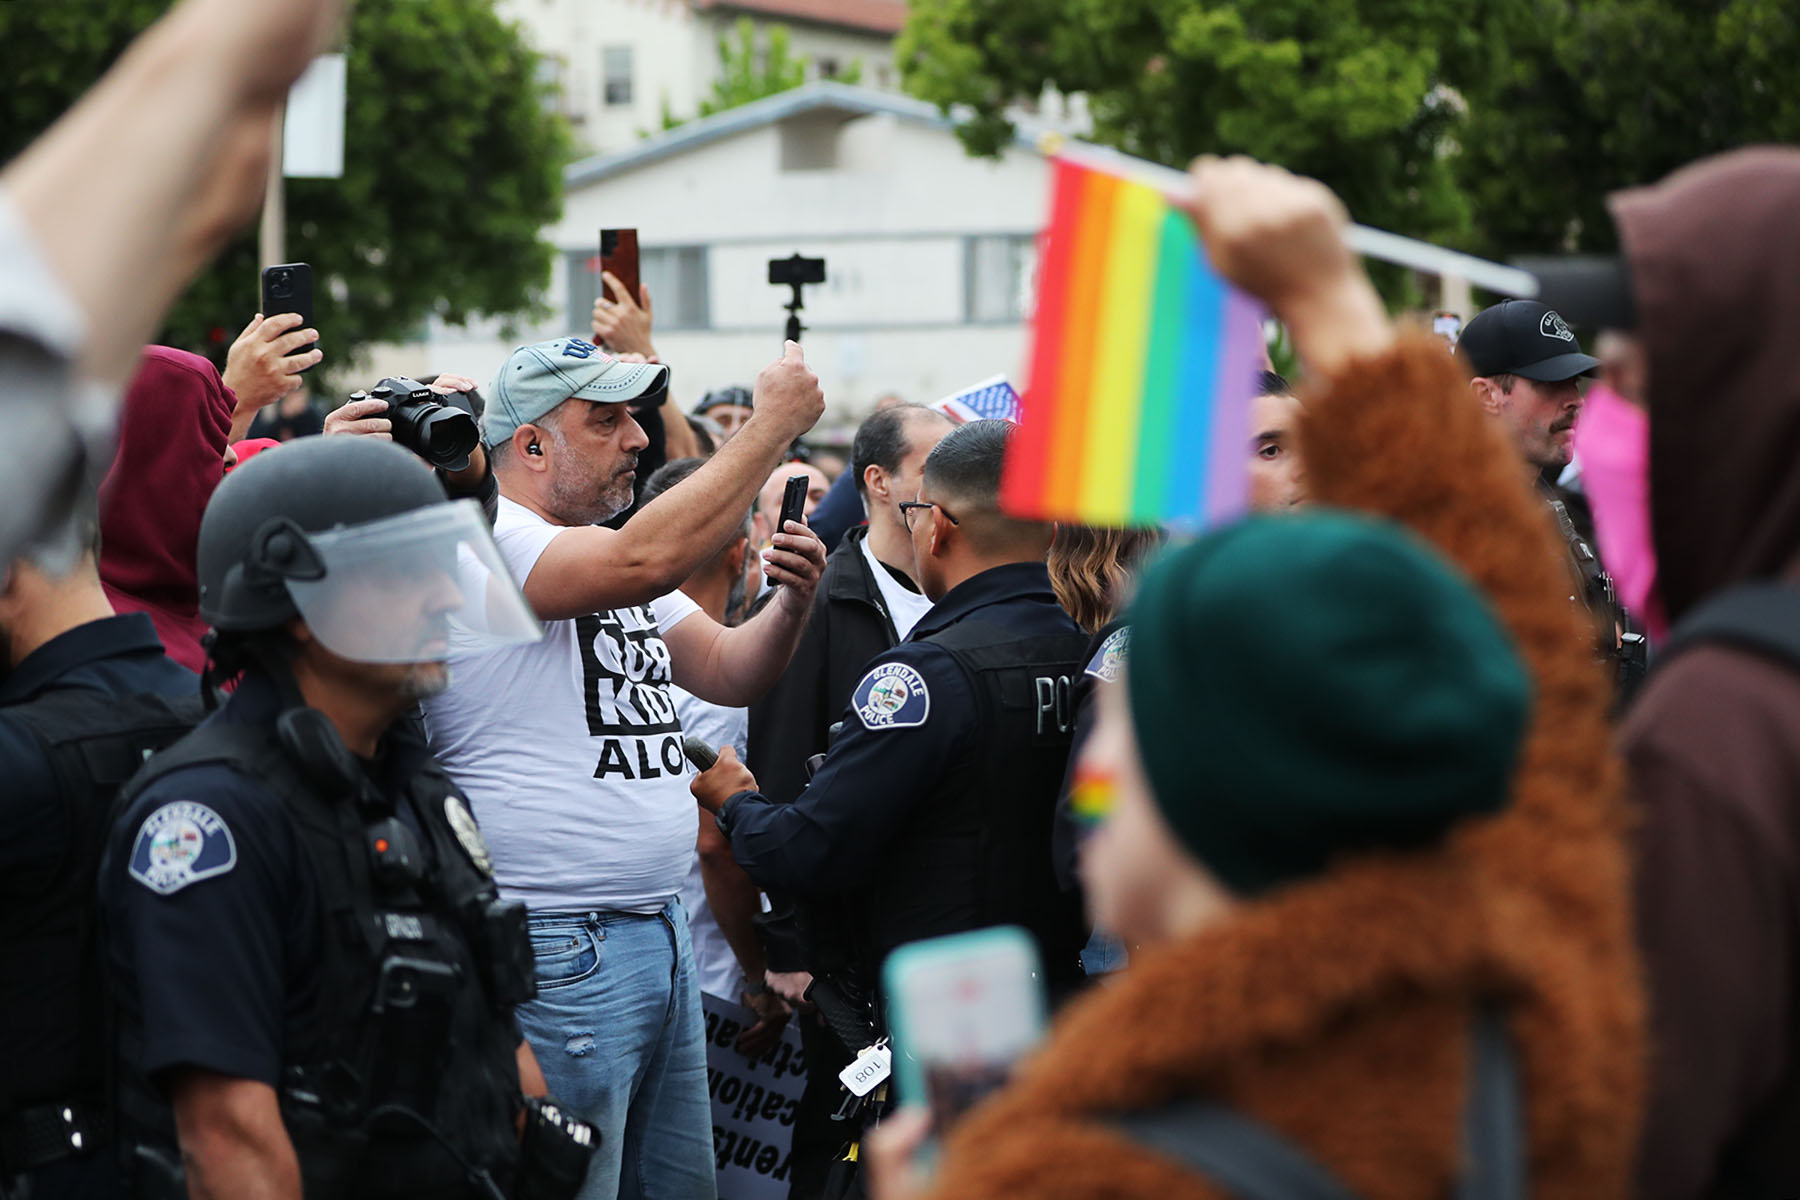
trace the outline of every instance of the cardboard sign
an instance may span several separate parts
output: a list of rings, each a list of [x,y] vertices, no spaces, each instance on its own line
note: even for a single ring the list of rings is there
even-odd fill
[[[753,1013],[739,1005],[702,992],[707,1038],[708,1087],[711,1096],[718,1200],[785,1200],[790,1186],[790,1151],[792,1130],[804,1084],[805,1061],[797,1029],[791,1020],[777,1043],[757,1061],[748,1060],[734,1048],[738,1036],[757,1021]]]

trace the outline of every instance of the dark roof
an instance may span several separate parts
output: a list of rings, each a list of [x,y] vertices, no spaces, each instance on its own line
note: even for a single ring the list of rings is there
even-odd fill
[[[702,11],[730,12],[852,29],[886,35],[897,35],[906,23],[908,12],[905,0],[693,0],[695,8]]]

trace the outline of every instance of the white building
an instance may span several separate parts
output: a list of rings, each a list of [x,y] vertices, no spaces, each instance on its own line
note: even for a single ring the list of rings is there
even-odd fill
[[[822,378],[833,422],[859,419],[885,391],[925,403],[998,372],[1021,377],[1038,236],[1047,216],[1049,164],[1024,134],[999,160],[971,159],[935,107],[905,97],[827,82],[810,85],[708,118],[569,168],[563,218],[545,234],[561,250],[550,294],[561,315],[506,339],[497,325],[469,329],[434,326],[425,344],[384,349],[380,369],[455,371],[486,381],[517,342],[586,331],[598,282],[594,270],[601,227],[636,227],[641,233],[643,278],[655,303],[657,348],[673,368],[677,401],[687,408],[712,387],[751,381],[781,350],[788,289],[767,284],[767,261],[798,252],[827,259],[827,283],[806,290],[806,355]]]
[[[528,42],[546,58],[546,76],[560,90],[562,109],[579,144],[593,151],[615,151],[661,128],[664,111],[682,120],[694,116],[719,74],[718,42],[721,36],[735,37],[736,22],[747,17],[756,29],[759,46],[766,47],[769,28],[779,24],[788,30],[791,55],[811,59],[810,77],[831,80],[861,64],[860,85],[892,91],[900,85],[891,43],[906,21],[906,0],[496,0],[498,14],[521,25]]]

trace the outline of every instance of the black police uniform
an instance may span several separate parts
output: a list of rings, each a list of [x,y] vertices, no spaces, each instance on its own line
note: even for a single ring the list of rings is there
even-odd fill
[[[1070,744],[1072,681],[1081,669],[1088,639],[1059,606],[1042,563],[1013,563],[987,570],[952,589],[917,625],[909,639],[872,660],[848,707],[844,729],[808,788],[793,805],[777,805],[752,792],[731,798],[718,817],[738,861],[757,883],[810,896],[854,894],[863,930],[857,965],[868,982],[887,953],[905,942],[999,924],[1019,924],[1034,934],[1053,988],[1080,979],[1079,952],[1085,938],[1078,901],[1058,889],[1052,871],[1050,826]]]
[[[487,853],[460,794],[409,721],[390,728],[377,761],[354,759],[322,716],[266,674],[254,673],[195,734],[154,759],[129,789],[102,868],[102,897],[121,1012],[121,1137],[138,1194],[156,1195],[174,1179],[174,1128],[165,1090],[172,1072],[192,1067],[275,1087],[309,1196],[493,1196],[506,1194],[519,1160],[513,1122],[521,1104],[515,1055],[521,1039],[511,1009],[534,991],[522,908],[498,904]]]
[[[76,1198],[118,1194],[113,1157],[106,1153],[105,1039],[94,882],[109,806],[146,751],[162,747],[186,732],[199,714],[198,678],[167,658],[149,617],[133,614],[89,622],[53,638],[28,655],[0,685],[0,804],[6,836],[0,839],[0,1026],[8,1036],[7,1068],[0,1072],[0,1192]]]
[[[1082,827],[1070,804],[1077,762],[1097,723],[1097,692],[1100,684],[1117,681],[1122,675],[1129,647],[1130,629],[1123,616],[1103,625],[1095,634],[1087,650],[1086,663],[1073,689],[1074,723],[1069,760],[1058,801],[1053,836],[1053,861],[1058,881],[1065,891],[1079,892],[1078,864]]]

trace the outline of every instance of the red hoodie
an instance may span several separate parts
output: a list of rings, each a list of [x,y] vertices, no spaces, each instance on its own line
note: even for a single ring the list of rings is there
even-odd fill
[[[198,610],[196,547],[201,518],[209,498],[223,477],[223,459],[236,398],[209,361],[182,351],[156,346],[146,348],[140,367],[127,391],[121,413],[116,457],[99,490],[102,583],[118,612],[143,612],[151,617],[170,657],[190,669],[201,671],[205,656],[199,641],[208,629]]]

